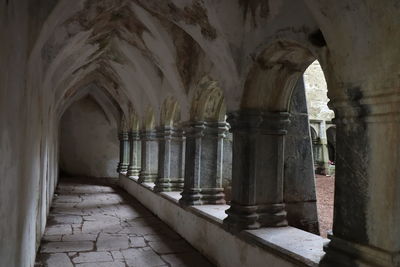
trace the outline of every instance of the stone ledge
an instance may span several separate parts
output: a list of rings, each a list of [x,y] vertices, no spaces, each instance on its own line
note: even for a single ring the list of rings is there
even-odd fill
[[[329,240],[293,227],[267,228],[243,231],[236,236],[223,228],[222,221],[226,217],[225,210],[230,207],[226,205],[211,205],[182,207],[178,202],[181,192],[168,192],[156,193],[152,191],[153,184],[140,184],[124,175],[120,175],[120,186],[126,190],[179,234],[213,262],[219,266],[265,266],[266,262],[272,263],[268,266],[317,266],[324,253],[323,244]]]

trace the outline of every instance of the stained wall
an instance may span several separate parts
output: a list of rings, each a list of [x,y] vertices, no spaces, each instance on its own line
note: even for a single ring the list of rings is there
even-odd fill
[[[71,105],[62,116],[60,124],[60,169],[63,173],[76,176],[101,177],[117,177],[116,169],[119,158],[119,148],[117,124],[113,119],[108,117],[96,101],[92,97],[88,96]]]

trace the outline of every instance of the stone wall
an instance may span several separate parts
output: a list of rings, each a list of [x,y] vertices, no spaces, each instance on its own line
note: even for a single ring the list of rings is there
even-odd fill
[[[71,105],[64,114],[61,120],[60,127],[60,169],[67,174],[77,176],[100,177],[117,177],[116,170],[119,158],[119,146],[117,128],[115,120],[109,120],[102,109],[92,97],[86,97]]]
[[[306,70],[303,75],[306,92],[307,104],[308,112],[310,120],[321,120],[330,121],[333,119],[334,115],[333,111],[328,108],[327,104],[329,100],[327,96],[327,85],[323,71],[318,61],[314,61]]]

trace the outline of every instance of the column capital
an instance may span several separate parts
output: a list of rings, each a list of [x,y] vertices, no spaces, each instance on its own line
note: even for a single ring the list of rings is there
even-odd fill
[[[190,138],[209,136],[215,136],[221,138],[225,138],[227,133],[229,129],[229,124],[226,122],[219,122],[199,121],[189,121],[183,124],[183,125],[185,133],[185,136]]]
[[[140,132],[136,131],[130,131],[128,134],[130,140],[132,140],[136,141],[140,140]]]
[[[184,132],[181,128],[177,128],[172,126],[159,126],[161,127],[157,127],[156,132],[157,138],[166,140],[167,139],[180,139],[184,138]]]
[[[387,122],[400,121],[400,93],[395,90],[384,92],[375,93],[371,92],[364,92],[360,90],[356,91],[347,89],[348,98],[336,98],[329,101],[328,106],[334,110],[335,110],[335,115],[334,124],[346,125],[365,123],[383,123]]]
[[[271,112],[256,110],[239,110],[241,111],[232,112],[228,114],[228,118],[227,120],[231,127],[231,131],[246,131],[244,132],[257,131],[262,134],[271,135],[285,135],[287,132],[287,128],[290,122],[290,116],[288,112]]]
[[[125,141],[129,140],[129,133],[127,132],[119,132],[118,135],[119,140],[121,141],[125,140]]]
[[[143,130],[139,132],[140,137],[142,141],[155,141],[157,138],[157,131],[154,129],[150,130]]]

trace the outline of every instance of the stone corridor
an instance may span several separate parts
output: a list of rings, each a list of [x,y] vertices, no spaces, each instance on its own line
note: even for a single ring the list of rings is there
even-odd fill
[[[61,267],[74,266],[87,267],[96,266],[115,267],[132,266],[136,267],[165,266],[197,266],[202,267],[213,266],[205,258],[165,224],[146,209],[139,202],[116,186],[97,179],[79,178],[63,178],[58,185],[48,220],[47,225],[36,260],[35,266],[54,266]]]

